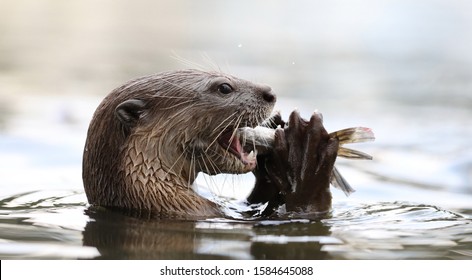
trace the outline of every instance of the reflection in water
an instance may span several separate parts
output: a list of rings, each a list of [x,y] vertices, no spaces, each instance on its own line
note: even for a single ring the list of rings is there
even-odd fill
[[[472,259],[472,218],[432,206],[401,203],[352,204],[337,203],[331,216],[318,221],[293,220],[240,221],[223,219],[214,219],[197,221],[155,220],[140,219],[96,207],[87,208],[81,201],[83,193],[68,192],[58,192],[53,196],[45,197],[46,193],[36,192],[4,198],[0,202],[0,258],[38,258],[161,259]]]
[[[84,232],[84,245],[98,248],[102,258],[116,258],[185,259],[323,259],[327,258],[327,253],[320,250],[322,244],[340,243],[337,239],[329,237],[329,227],[320,222],[311,222],[306,220],[294,221],[249,222],[222,219],[199,221],[195,222],[187,221],[159,220],[145,220],[129,217],[102,209],[89,210],[86,212],[93,219],[87,223]]]
[[[198,234],[195,230],[195,223],[191,222],[154,221],[142,220],[126,216],[101,209],[97,209],[93,210],[89,209],[87,213],[92,219],[85,227],[83,234],[83,242],[85,246],[92,246],[97,248],[103,258],[109,258],[132,259],[138,258],[143,259],[156,259],[169,258],[171,259],[194,258],[198,255],[193,253],[198,245]]]
[[[342,242],[331,236],[330,226],[319,221],[299,220],[301,221],[261,222],[256,224],[253,230],[255,234],[252,239],[251,253],[255,259],[330,259],[329,254],[321,249],[324,244],[337,244]]]

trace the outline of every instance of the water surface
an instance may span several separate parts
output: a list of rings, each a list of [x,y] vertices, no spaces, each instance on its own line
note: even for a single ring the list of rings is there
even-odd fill
[[[470,259],[472,255],[472,221],[470,217],[428,205],[415,205],[398,202],[361,204],[353,203],[335,203],[331,217],[316,221],[301,219],[292,220],[240,221],[224,219],[213,219],[197,221],[157,220],[139,219],[101,209],[89,209],[83,202],[83,192],[51,192],[47,193],[33,192],[0,200],[1,222],[0,258],[60,258],[151,259],[446,259]]]

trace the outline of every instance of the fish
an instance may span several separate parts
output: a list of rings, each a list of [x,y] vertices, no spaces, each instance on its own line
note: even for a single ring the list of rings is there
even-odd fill
[[[343,146],[348,144],[368,142],[376,140],[372,129],[365,127],[352,127],[328,133],[330,138],[336,138],[339,142],[339,148],[337,156],[349,159],[364,160],[373,160],[372,156],[366,153]],[[256,126],[255,128],[245,127],[239,128],[237,133],[243,140],[243,146],[250,145],[257,154],[266,154],[271,150],[274,145],[275,133],[275,129],[264,126]],[[346,196],[347,196],[356,191],[341,174],[335,165],[332,172],[332,176],[331,185],[343,191]]]

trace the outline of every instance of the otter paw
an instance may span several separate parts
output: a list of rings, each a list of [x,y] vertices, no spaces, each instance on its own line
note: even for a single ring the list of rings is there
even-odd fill
[[[263,175],[259,179],[256,173],[256,185],[258,179],[266,181],[266,185],[270,184],[277,189],[277,196],[273,196],[279,205],[285,204],[287,211],[303,213],[310,212],[324,212],[329,210],[331,206],[330,180],[339,146],[338,139],[330,138],[322,123],[322,116],[315,112],[308,121],[302,118],[298,112],[294,111],[290,115],[288,123],[282,128],[278,128],[275,133],[274,148],[268,156],[258,160],[264,169]],[[274,193],[268,187],[266,191]],[[277,204],[273,201],[272,205]]]

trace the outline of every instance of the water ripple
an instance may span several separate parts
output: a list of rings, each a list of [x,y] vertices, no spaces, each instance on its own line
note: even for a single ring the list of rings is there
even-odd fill
[[[142,220],[101,209],[87,209],[82,192],[66,191],[41,191],[14,195],[0,200],[0,258],[165,258],[177,259],[184,258],[279,259],[472,259],[472,221],[469,216],[448,211],[435,206],[402,202],[364,203],[336,203],[330,216],[320,220],[297,219],[258,221],[238,221],[226,219],[211,219],[193,222],[166,220]]]

